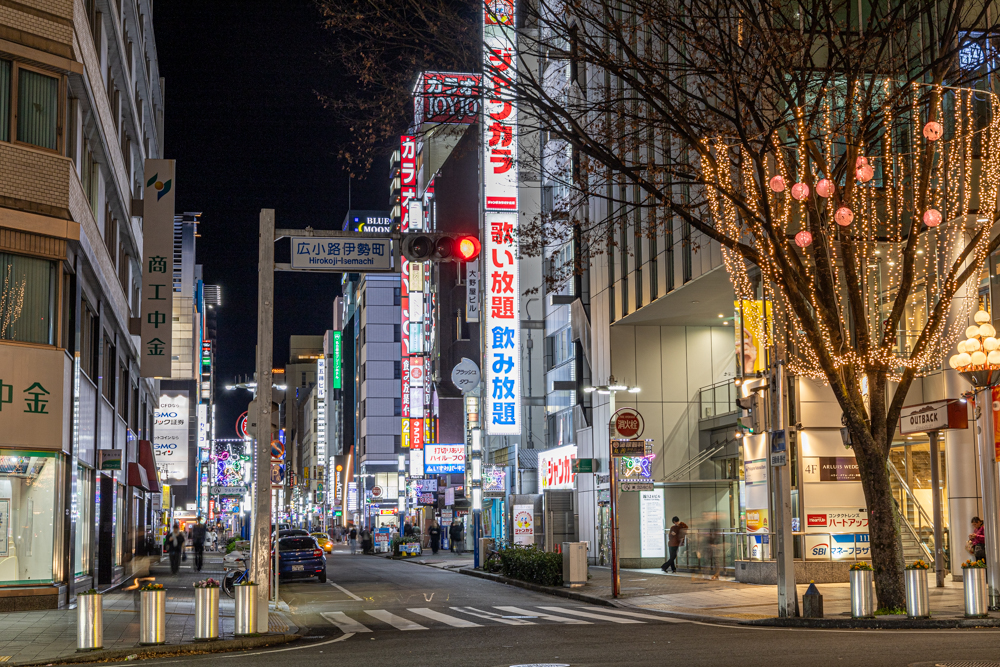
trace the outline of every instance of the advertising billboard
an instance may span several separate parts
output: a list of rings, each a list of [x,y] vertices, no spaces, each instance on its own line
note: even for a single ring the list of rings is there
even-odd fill
[[[188,482],[189,448],[190,443],[188,422],[189,410],[189,396],[187,390],[161,392],[159,406],[155,413],[155,421],[152,440],[156,465],[162,482],[174,486],[186,486]]]
[[[424,448],[424,475],[447,474],[456,474],[465,472],[466,453],[465,444],[451,444],[425,443]]]

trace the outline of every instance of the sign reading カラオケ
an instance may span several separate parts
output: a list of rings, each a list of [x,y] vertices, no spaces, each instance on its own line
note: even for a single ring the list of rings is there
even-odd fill
[[[453,124],[472,124],[478,121],[481,95],[479,88],[481,75],[475,74],[436,72],[424,72],[418,80],[415,91],[415,120],[417,125],[427,122]]]
[[[143,244],[141,324],[141,373],[143,377],[171,378],[173,302],[173,275],[175,168],[175,160],[146,160],[144,171],[143,218]]]

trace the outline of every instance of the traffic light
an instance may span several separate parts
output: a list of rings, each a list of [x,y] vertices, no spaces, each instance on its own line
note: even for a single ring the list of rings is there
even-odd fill
[[[428,262],[455,262],[462,263],[474,260],[479,254],[481,246],[477,237],[473,235],[454,233],[409,233],[402,236],[401,254],[409,261]]]

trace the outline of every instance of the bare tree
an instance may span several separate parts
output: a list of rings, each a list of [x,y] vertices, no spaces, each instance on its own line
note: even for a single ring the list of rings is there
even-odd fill
[[[971,299],[955,300],[966,283],[979,278],[985,259],[1000,243],[991,237],[1000,183],[1000,118],[993,88],[997,55],[996,7],[978,2],[815,0],[771,4],[748,0],[537,0],[520,8],[519,50],[522,63],[515,86],[521,126],[544,131],[547,142],[540,155],[548,177],[564,185],[556,216],[543,216],[521,234],[522,251],[532,252],[573,237],[597,254],[613,248],[621,225],[635,225],[648,237],[668,238],[679,220],[720,245],[738,299],[769,298],[776,306],[777,342],[793,371],[829,382],[850,430],[868,507],[871,551],[880,606],[904,605],[899,527],[886,462],[904,400],[915,378],[937,369],[954,339],[948,319],[967,317]],[[367,50],[383,36],[403,29],[445,67],[479,68],[480,4],[413,0],[321,0],[332,25],[340,25],[342,6],[378,6],[381,23],[376,30],[361,11],[351,26],[358,48],[344,60],[361,81],[380,81],[374,71],[404,79],[408,62]],[[595,198],[608,202],[607,215],[593,216]],[[419,30],[409,19],[419,6]]]

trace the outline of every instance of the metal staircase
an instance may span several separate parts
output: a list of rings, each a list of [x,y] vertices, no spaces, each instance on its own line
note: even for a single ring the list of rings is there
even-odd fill
[[[933,522],[928,513],[916,498],[906,481],[892,462],[887,462],[895,502],[901,518],[901,540],[904,557],[908,564],[920,558],[928,562],[933,562],[934,529]],[[948,561],[948,550],[945,549],[945,569],[950,569]]]

